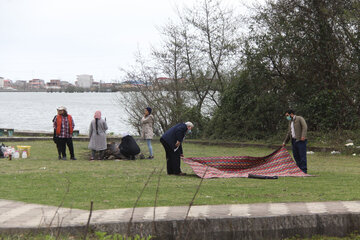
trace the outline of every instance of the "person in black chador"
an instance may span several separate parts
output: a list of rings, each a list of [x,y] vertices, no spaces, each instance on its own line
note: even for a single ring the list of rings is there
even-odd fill
[[[127,158],[131,160],[135,160],[135,156],[140,153],[140,149],[134,138],[127,133],[123,133],[122,136],[121,142],[119,146],[120,152]]]

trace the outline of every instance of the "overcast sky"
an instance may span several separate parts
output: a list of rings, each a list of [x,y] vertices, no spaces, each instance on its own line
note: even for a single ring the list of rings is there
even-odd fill
[[[119,67],[125,68],[134,61],[134,53],[138,50],[149,51],[151,45],[156,45],[159,41],[160,37],[156,27],[164,25],[169,19],[175,19],[175,6],[187,5],[192,6],[196,0],[85,0],[0,0],[0,77],[16,80],[29,80],[35,78],[41,78],[47,82],[51,79],[59,79],[74,82],[78,74],[92,74],[97,81],[111,82],[115,80],[120,80],[121,74]],[[239,8],[244,8],[243,4],[249,4],[258,0],[223,0],[229,5]]]

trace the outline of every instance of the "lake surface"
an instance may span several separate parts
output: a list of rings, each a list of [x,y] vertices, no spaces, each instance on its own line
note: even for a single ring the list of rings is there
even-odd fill
[[[53,131],[52,120],[57,113],[56,108],[59,106],[65,106],[69,114],[73,117],[75,124],[75,129],[79,130],[81,134],[87,134],[96,109],[102,111],[102,117],[106,119],[109,128],[107,132],[112,132],[115,134],[120,134],[125,131],[136,133],[134,128],[127,123],[128,116],[123,106],[121,106],[117,99],[122,94],[121,92],[111,93],[57,93],[35,92],[0,92],[0,128],[12,128],[16,130],[51,132]]]

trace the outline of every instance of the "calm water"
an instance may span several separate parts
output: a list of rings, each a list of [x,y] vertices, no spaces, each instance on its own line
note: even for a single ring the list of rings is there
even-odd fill
[[[87,134],[90,123],[96,110],[101,110],[103,119],[105,116],[110,130],[107,131],[116,134],[120,134],[124,131],[135,133],[134,129],[126,121],[128,117],[123,107],[118,103],[117,98],[120,93],[48,93],[42,92],[38,93],[32,92],[0,92],[0,128],[13,128],[16,130],[43,131],[52,132],[52,119],[57,113],[56,109],[59,105],[67,107],[68,113],[73,116],[75,124],[75,129],[80,130],[80,134]]]

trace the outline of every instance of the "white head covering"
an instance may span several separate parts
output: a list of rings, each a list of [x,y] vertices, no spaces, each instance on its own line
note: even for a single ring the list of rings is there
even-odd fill
[[[65,108],[67,107],[61,106],[56,109],[58,110],[62,110],[66,111],[67,109]]]

